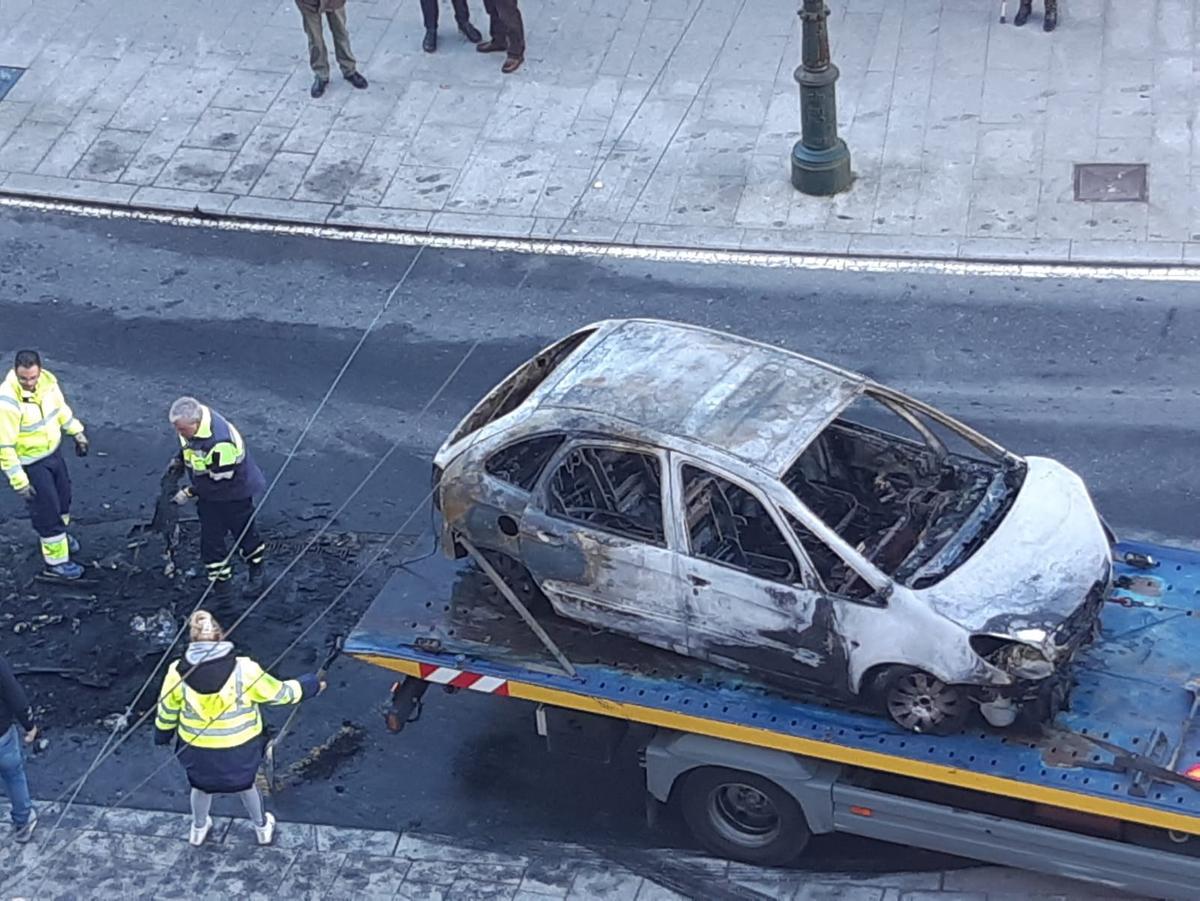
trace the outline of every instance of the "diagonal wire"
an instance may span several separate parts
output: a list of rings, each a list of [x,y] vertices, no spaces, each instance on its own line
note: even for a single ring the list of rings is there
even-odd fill
[[[234,553],[297,453],[301,445],[376,326],[388,310],[399,289],[404,285],[426,248],[422,245],[413,256],[405,270],[362,333],[301,431],[246,525],[231,546],[230,557]],[[126,709],[118,719],[102,747],[75,786],[67,802],[51,830],[53,835],[90,777],[100,765],[122,742],[112,745],[117,734],[128,726],[128,719],[188,627],[189,614]],[[199,610],[212,590],[213,583],[209,582],[190,613]],[[278,577],[255,601],[247,611],[253,610],[279,582]],[[306,546],[289,566],[287,572],[310,547]]]

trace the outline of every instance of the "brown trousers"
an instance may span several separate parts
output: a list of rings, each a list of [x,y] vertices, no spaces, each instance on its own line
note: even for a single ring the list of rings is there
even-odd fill
[[[525,36],[522,16],[518,7],[518,0],[484,0],[484,7],[490,18],[490,36],[493,41],[506,44],[508,57],[523,58],[525,53]]]
[[[324,13],[297,4],[302,16],[304,30],[308,39],[310,66],[315,76],[326,81],[330,78],[330,68],[327,49],[324,37],[322,18],[327,18],[333,39],[335,56],[343,76],[348,77],[357,71],[357,64],[351,48],[350,39],[346,21],[346,11],[344,6]]]

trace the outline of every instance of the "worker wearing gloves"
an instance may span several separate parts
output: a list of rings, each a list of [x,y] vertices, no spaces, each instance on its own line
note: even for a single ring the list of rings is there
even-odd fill
[[[161,688],[156,717],[156,744],[168,745],[174,735],[178,740],[177,754],[185,769],[191,789],[192,824],[188,841],[195,846],[203,844],[213,825],[210,813],[213,794],[238,794],[247,812],[261,846],[272,843],[276,821],[265,809],[254,780],[265,754],[266,737],[259,705],[289,705],[318,695],[326,686],[314,673],[287,682],[275,679],[250,658],[235,655],[232,643],[226,640],[221,626],[208,611],[197,610],[189,620],[190,641],[182,660],[171,663]]]
[[[69,558],[78,551],[78,543],[66,532],[70,520],[71,480],[60,448],[63,433],[74,438],[76,456],[86,456],[90,447],[83,425],[72,412],[55,377],[42,367],[40,355],[31,349],[17,352],[14,365],[0,386],[0,467],[13,489],[27,504],[32,525],[39,536],[46,575],[59,579],[76,580],[83,576],[83,568]]]
[[[232,550],[227,550],[226,536],[232,534],[236,548],[250,569],[246,593],[253,595],[260,593],[264,583],[265,546],[255,524],[254,497],[264,491],[266,483],[262,472],[252,458],[239,431],[218,413],[189,396],[176,399],[170,408],[169,418],[179,437],[182,451],[171,463],[171,471],[189,473],[190,486],[180,490],[173,499],[181,506],[196,497],[201,528],[201,557],[209,580],[218,596],[226,599],[232,591]]]

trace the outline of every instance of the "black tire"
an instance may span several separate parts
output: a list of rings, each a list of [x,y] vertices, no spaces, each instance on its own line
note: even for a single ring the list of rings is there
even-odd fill
[[[882,672],[876,681],[878,698],[884,714],[900,727],[917,734],[950,735],[963,731],[971,710],[971,702],[964,687],[945,683],[923,670],[906,666],[893,666]]]
[[[764,866],[786,866],[798,861],[812,836],[800,806],[794,798],[773,782],[756,774],[720,767],[705,767],[687,773],[677,790],[677,799],[686,824],[694,837],[707,851],[724,858]]]
[[[524,565],[518,560],[502,552],[489,550],[483,552],[486,559],[531,613],[540,614],[552,613],[553,609],[548,600]],[[501,596],[500,603],[508,604]]]

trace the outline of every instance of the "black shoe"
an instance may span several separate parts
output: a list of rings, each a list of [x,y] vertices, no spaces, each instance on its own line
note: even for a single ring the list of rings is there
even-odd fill
[[[1028,20],[1032,11],[1032,2],[1027,3],[1022,2],[1013,20],[1013,24],[1018,27],[1023,26]]]
[[[427,28],[424,37],[422,44],[422,49],[427,53],[432,53],[436,52],[437,46],[437,31],[433,28]]]
[[[498,52],[507,52],[507,45],[506,41],[499,41],[495,39],[490,40],[476,45],[477,51],[481,53]]]
[[[310,96],[315,99],[323,96],[328,85],[328,79],[324,79],[317,77],[314,81],[310,89]]]
[[[482,40],[482,35],[479,30],[472,25],[469,21],[457,23],[458,30],[467,40],[474,44],[479,44]]]
[[[520,67],[523,62],[523,57],[508,56],[502,65],[501,70],[503,74],[510,74],[514,72]]]
[[[265,587],[265,563],[259,563],[256,564],[252,563],[248,565],[248,578],[244,593],[244,597],[255,599],[261,595]]]
[[[366,89],[368,86],[368,81],[362,74],[357,71],[346,76],[346,79],[351,85],[357,89]]]
[[[1044,16],[1043,29],[1046,32],[1050,32],[1054,30],[1057,24],[1057,10],[1053,11],[1047,11]]]

